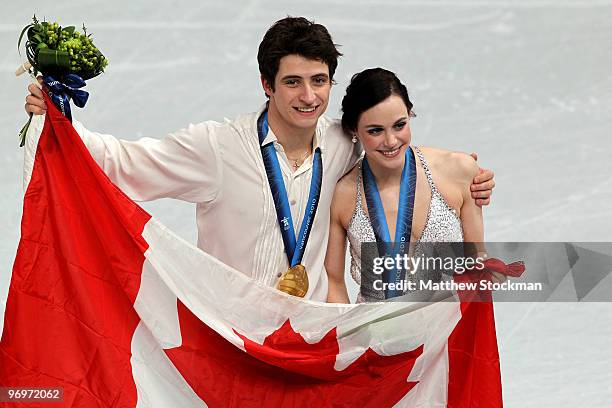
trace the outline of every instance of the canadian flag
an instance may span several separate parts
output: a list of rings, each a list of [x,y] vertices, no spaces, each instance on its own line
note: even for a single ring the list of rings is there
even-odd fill
[[[502,405],[499,363],[491,303],[380,303],[349,305],[326,304],[295,298],[255,282],[173,234],[115,187],[93,160],[69,121],[47,100],[48,114],[38,118],[42,133],[30,132],[27,142],[24,178],[26,186],[20,244],[12,274],[0,351],[0,387],[62,387],[64,407],[333,406],[377,407],[485,407]]]

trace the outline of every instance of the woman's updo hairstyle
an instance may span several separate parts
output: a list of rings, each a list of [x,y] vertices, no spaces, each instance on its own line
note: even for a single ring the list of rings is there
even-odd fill
[[[349,134],[355,131],[361,114],[371,108],[383,101],[393,94],[401,97],[405,104],[409,113],[412,111],[413,105],[409,98],[407,90],[394,73],[382,68],[371,68],[358,73],[353,76],[342,101],[342,126],[345,132]]]

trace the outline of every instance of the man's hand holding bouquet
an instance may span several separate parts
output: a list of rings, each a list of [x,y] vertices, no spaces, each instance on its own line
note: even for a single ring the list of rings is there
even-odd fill
[[[42,75],[43,87],[53,102],[68,119],[72,120],[70,105],[71,98],[77,107],[83,107],[87,101],[89,93],[79,88],[86,86],[85,81],[95,77],[103,72],[109,62],[93,43],[92,35],[88,34],[83,24],[83,34],[76,30],[74,26],[62,27],[57,22],[38,21],[34,15],[32,23],[27,25],[21,32],[18,42],[18,50],[25,35],[27,39],[25,43],[27,61],[17,69],[16,76],[28,71],[34,79],[38,75]],[[26,133],[32,117],[19,132],[20,146],[24,145]]]

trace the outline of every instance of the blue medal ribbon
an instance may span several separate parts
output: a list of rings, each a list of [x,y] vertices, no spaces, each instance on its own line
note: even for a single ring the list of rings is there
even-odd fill
[[[362,170],[364,188],[370,220],[376,239],[379,256],[389,256],[393,257],[398,254],[405,253],[410,241],[416,185],[416,166],[414,154],[411,148],[406,148],[405,161],[401,176],[397,218],[394,245],[392,245],[387,221],[375,178],[367,161],[367,157],[363,159]],[[384,270],[382,277],[384,283],[398,283],[404,279],[406,271],[402,269],[396,270]],[[387,299],[403,295],[401,290],[390,290],[385,284],[385,298]]]
[[[301,263],[319,202],[323,174],[321,153],[320,149],[316,148],[314,154],[312,175],[307,207],[300,228],[298,238],[296,239],[292,217],[285,186],[275,149],[273,143],[263,144],[269,129],[267,111],[264,111],[258,119],[258,133],[261,151],[267,176],[275,205],[278,223],[280,227],[285,250],[290,267]]]
[[[49,89],[48,93],[52,101],[71,122],[72,120],[70,105],[70,98],[74,101],[75,105],[79,107],[84,107],[88,99],[89,93],[86,91],[79,89],[86,85],[85,81],[78,75],[74,74],[69,74],[63,77],[64,82],[63,83],[48,75],[43,76],[43,80]]]

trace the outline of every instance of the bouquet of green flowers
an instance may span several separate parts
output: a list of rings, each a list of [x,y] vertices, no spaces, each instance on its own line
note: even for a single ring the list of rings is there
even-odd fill
[[[86,85],[84,81],[93,78],[102,73],[109,62],[94,44],[92,38],[83,24],[83,34],[76,30],[74,26],[62,27],[56,22],[38,21],[35,15],[33,21],[22,30],[18,42],[18,51],[25,34],[27,38],[25,45],[28,62],[17,70],[17,75],[27,71],[34,76],[42,73],[50,98],[66,117],[71,120],[70,106],[69,102],[71,98],[77,106],[83,107],[87,101],[88,93],[79,89]],[[19,133],[22,147],[25,140],[25,136],[32,117]]]

